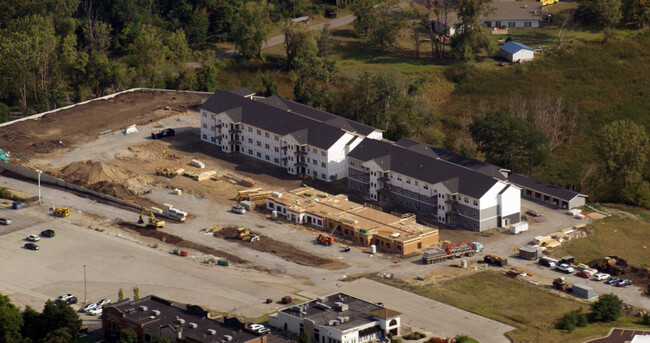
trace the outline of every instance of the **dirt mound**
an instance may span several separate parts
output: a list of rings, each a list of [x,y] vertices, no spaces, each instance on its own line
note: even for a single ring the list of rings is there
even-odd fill
[[[146,229],[138,225],[128,222],[120,222],[119,225],[123,228],[136,233],[142,236],[158,239],[162,242],[181,248],[193,249],[207,254],[224,258],[233,263],[242,264],[250,262],[230,253],[207,246],[185,240],[181,237],[158,230]]]
[[[104,163],[90,160],[91,161],[79,162],[75,162],[71,163],[60,170],[59,174],[66,180],[77,184],[88,185],[94,184],[100,182],[115,182],[129,179],[133,176],[124,171],[118,169]]]
[[[312,254],[296,247],[253,232],[251,234],[260,236],[258,241],[250,243],[237,239],[237,227],[226,227],[218,231],[214,232],[214,236],[222,238],[235,240],[244,246],[262,252],[271,253],[291,262],[302,265],[323,268],[333,270],[338,270],[348,268],[348,264],[339,261],[335,261]]]
[[[646,269],[638,268],[633,266],[629,266],[627,272],[627,273],[619,277],[632,279],[635,285],[636,285],[643,289],[644,293],[650,295],[650,270]]]

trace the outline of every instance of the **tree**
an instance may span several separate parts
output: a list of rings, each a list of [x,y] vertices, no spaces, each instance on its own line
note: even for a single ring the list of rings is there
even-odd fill
[[[192,15],[189,22],[186,27],[188,39],[193,44],[199,45],[205,43],[209,26],[210,25],[209,18],[208,14],[205,8],[201,8],[195,10]]]
[[[626,16],[629,21],[633,23],[639,28],[643,28],[650,20],[650,0],[633,0],[629,1],[629,5],[626,10]]]
[[[621,316],[622,312],[622,308],[623,302],[615,295],[610,293],[610,294],[601,295],[596,303],[592,304],[591,309],[591,317],[593,321],[605,322],[609,322],[617,320]]]
[[[61,329],[65,330],[73,337],[77,337],[82,325],[82,321],[72,307],[64,301],[59,300],[55,302],[48,300],[45,305],[40,317],[40,323],[45,334]]]
[[[20,342],[21,340],[21,328],[23,324],[23,319],[19,309],[11,303],[9,297],[2,294],[0,294],[0,341],[9,343]]]
[[[118,301],[123,301],[124,299],[124,293],[122,288],[120,288],[118,292]]]
[[[26,306],[22,314],[23,322],[22,333],[23,337],[28,337],[34,341],[41,337],[44,337],[43,326],[41,323],[41,314],[29,306]]]
[[[167,36],[165,44],[168,48],[168,57],[169,61],[180,65],[185,63],[192,55],[192,51],[188,44],[184,31],[182,29],[178,29]]]
[[[569,332],[573,332],[576,327],[585,327],[588,323],[586,315],[577,311],[570,311],[563,316],[556,324],[556,328],[559,330],[565,330]]]
[[[211,26],[209,31],[217,35],[221,40],[225,40],[226,36],[231,33],[231,26],[235,16],[238,12],[244,0],[224,0],[222,1],[217,1],[216,6],[211,12],[210,20]]]
[[[452,56],[459,61],[469,61],[474,60],[476,54],[483,50],[490,54],[494,51],[494,45],[483,31],[482,26],[479,22],[479,17],[488,13],[493,9],[488,6],[490,0],[459,0],[458,5],[457,14],[459,21],[456,27],[456,33],[451,41],[452,51]]]
[[[499,112],[492,112],[474,122],[469,129],[473,138],[477,143],[480,151],[484,152],[488,160],[492,163],[517,172],[530,173],[534,167],[544,163],[548,157],[547,138],[528,121],[524,119],[512,117]]]
[[[149,25],[141,25],[133,42],[129,46],[130,53],[124,58],[130,66],[134,67],[147,86],[159,86],[162,81],[165,63],[168,54],[168,50],[164,43],[162,32],[156,27]]]
[[[275,95],[279,94],[278,93],[277,85],[275,79],[268,73],[260,73],[259,75],[263,85],[265,87],[265,91],[263,92],[263,96],[265,97],[269,97]]]
[[[597,148],[604,164],[606,175],[611,182],[612,190],[616,200],[628,203],[640,203],[640,197],[645,196],[640,191],[646,187],[643,180],[643,169],[646,163],[650,149],[650,142],[644,127],[626,120],[611,123],[602,128],[598,140]]]
[[[596,20],[606,28],[611,28],[618,24],[622,17],[622,9],[621,0],[579,0],[579,7],[577,11],[579,17],[589,20]]]
[[[207,63],[202,66],[198,71],[196,77],[196,90],[201,91],[207,91],[212,92],[216,90],[218,83],[217,75],[218,73],[218,69],[215,65],[211,63]]]
[[[5,104],[1,102],[0,103],[0,123],[4,123],[4,122],[8,121],[10,111],[10,107]]]
[[[318,50],[315,32],[309,29],[306,24],[290,22],[283,27],[282,31],[285,37],[285,49],[287,57],[287,66],[291,69],[294,59],[300,54],[307,54],[311,53],[316,54]]]
[[[137,334],[134,330],[130,329],[124,329],[120,331],[117,343],[138,343],[139,339]]]
[[[398,36],[402,21],[395,11],[398,7],[398,0],[369,0],[358,2],[355,6],[354,15],[357,17],[353,24],[359,35],[364,36],[369,43],[377,45],[382,52],[387,48],[395,44]]]
[[[65,328],[61,328],[54,331],[50,332],[46,335],[44,340],[43,343],[67,343],[71,342],[73,337],[72,336]]]
[[[241,56],[247,59],[255,57],[261,57],[261,51],[262,43],[267,39],[269,28],[268,26],[270,21],[268,7],[266,1],[264,0],[259,2],[253,1],[248,2],[241,6],[239,13],[234,18],[231,30],[231,36],[234,43]]]
[[[452,6],[452,0],[424,0],[422,4],[423,4],[424,11],[420,12],[416,6],[415,8],[419,13],[420,20],[420,24],[428,34],[431,45],[432,54],[432,58],[443,59],[445,54],[444,51],[444,47],[447,38],[445,30],[449,26],[449,13]],[[436,24],[431,24],[435,22]]]
[[[300,333],[299,340],[300,343],[311,343],[311,337],[307,331],[303,329],[302,329]]]
[[[136,300],[140,299],[139,291],[139,287],[135,286],[133,288],[134,300]]]
[[[294,93],[296,101],[316,107],[322,106],[325,102],[329,89],[329,85],[336,71],[335,62],[327,59],[317,57],[314,52],[300,53],[294,60],[294,66],[297,78],[294,88]]]
[[[558,49],[562,48],[564,41],[567,37],[573,27],[573,19],[576,11],[567,11],[562,14],[562,20],[560,28],[558,34],[558,43],[557,47]]]
[[[329,56],[332,44],[332,36],[329,23],[326,23],[320,33],[318,37],[318,53],[319,57],[323,58],[327,58]]]

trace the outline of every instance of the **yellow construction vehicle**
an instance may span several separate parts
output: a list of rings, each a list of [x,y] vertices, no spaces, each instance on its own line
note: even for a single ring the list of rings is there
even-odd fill
[[[237,235],[236,237],[241,240],[245,240],[247,237],[251,235],[251,232],[247,229],[243,228],[239,227],[241,228],[237,228]]]
[[[143,218],[145,214],[149,215],[149,220],[145,227],[148,229],[160,229],[164,227],[165,226],[165,222],[156,218],[153,212],[149,209],[142,207],[141,210],[138,222],[138,224],[144,224],[145,222]]]
[[[53,215],[61,218],[69,216],[69,209],[67,208],[53,208]]]

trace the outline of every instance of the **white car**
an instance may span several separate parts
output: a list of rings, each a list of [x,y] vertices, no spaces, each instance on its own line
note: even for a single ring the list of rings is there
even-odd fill
[[[60,296],[56,298],[56,300],[60,300],[67,301],[75,296],[72,294],[63,294],[65,295],[60,295]]]
[[[87,311],[87,314],[92,315],[101,315],[103,311],[102,307],[96,307]]]
[[[104,299],[103,299],[97,302],[97,304],[99,307],[103,307],[104,305],[112,303],[111,302],[111,300],[107,298],[106,298]]]
[[[606,280],[610,278],[611,276],[609,274],[605,273],[597,273],[594,275],[594,279],[599,281],[604,280]]]
[[[565,263],[563,263],[556,267],[556,269],[565,273],[569,274],[574,272],[574,268]]]
[[[40,239],[39,235],[31,234],[27,236],[27,240],[34,242],[39,241]]]
[[[232,207],[232,211],[235,213],[241,214],[245,214],[246,213],[246,209],[242,206],[241,205],[237,205],[237,206]]]
[[[89,303],[85,305],[79,310],[82,312],[89,312],[89,311],[98,307],[98,304],[96,303]]]

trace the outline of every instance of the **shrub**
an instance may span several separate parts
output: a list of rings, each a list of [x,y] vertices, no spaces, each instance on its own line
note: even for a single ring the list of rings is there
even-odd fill
[[[573,332],[576,327],[585,327],[588,323],[586,315],[577,311],[570,311],[563,316],[556,324],[556,328],[559,330],[565,330],[569,332]]]
[[[466,335],[458,335],[454,338],[454,342],[457,343],[479,343],[477,340]]]
[[[646,325],[650,325],[650,314],[646,313],[642,318],[642,324]]]
[[[621,307],[623,303],[616,295],[610,293],[600,296],[600,298],[596,303],[592,304],[591,311],[591,318],[593,321],[604,322],[611,322],[617,320],[621,315],[622,311]]]
[[[411,333],[410,333],[402,337],[403,338],[406,340],[418,340],[426,337],[426,335],[420,332],[416,331]]]
[[[3,187],[1,188],[0,189],[0,198],[7,199],[12,199],[13,197],[13,195],[11,191]]]
[[[450,338],[432,337],[426,342],[429,343],[454,343],[454,340]]]

